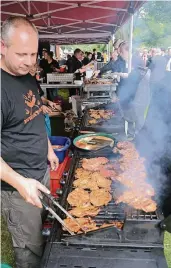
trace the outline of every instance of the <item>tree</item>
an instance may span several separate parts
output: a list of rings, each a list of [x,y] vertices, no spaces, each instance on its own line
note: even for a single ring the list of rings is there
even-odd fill
[[[140,11],[135,14],[134,18],[135,22],[134,27],[134,42],[137,46],[144,45],[150,47],[167,47],[171,45],[171,2],[169,1],[149,1],[148,3],[144,4]]]

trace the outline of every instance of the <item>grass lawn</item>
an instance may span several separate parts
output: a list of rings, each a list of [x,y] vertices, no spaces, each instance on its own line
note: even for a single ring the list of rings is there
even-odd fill
[[[8,231],[6,226],[2,218],[0,219],[2,220],[1,227],[1,261],[2,263],[6,263],[10,265],[14,268],[14,259],[13,250],[11,244],[11,238]],[[168,268],[171,268],[171,234],[167,233],[165,233],[164,246],[165,244],[165,254],[168,265]],[[160,268],[162,268],[161,266]]]

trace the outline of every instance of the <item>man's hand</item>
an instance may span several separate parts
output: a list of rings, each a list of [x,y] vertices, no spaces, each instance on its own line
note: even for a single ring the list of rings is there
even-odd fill
[[[52,113],[52,109],[46,106],[47,105],[42,105],[42,108],[43,114],[47,114]]]
[[[85,72],[86,72],[86,70],[85,66],[80,69],[79,70],[79,71],[81,74]]]
[[[57,110],[61,111],[61,106],[58,104],[51,101],[48,101],[48,105],[53,109],[57,109]]]
[[[100,71],[101,70],[98,70],[94,72],[93,77],[95,78],[99,75]]]
[[[45,186],[38,181],[34,179],[25,178],[21,178],[16,188],[20,194],[26,201],[27,202],[31,204],[40,208],[42,208],[42,206],[39,196],[40,198],[41,193],[39,192],[41,191],[45,193],[49,194],[50,192]]]
[[[59,160],[57,156],[56,155],[53,150],[50,150],[48,153],[48,159],[50,163],[51,167],[51,169],[52,171],[57,170],[57,169],[59,165]]]

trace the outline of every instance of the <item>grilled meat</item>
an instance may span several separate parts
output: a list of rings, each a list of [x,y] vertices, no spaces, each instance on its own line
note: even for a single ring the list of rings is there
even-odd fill
[[[96,224],[91,218],[78,218],[77,220],[78,222],[84,230],[86,232],[97,229]],[[79,225],[77,225],[77,223],[71,219],[69,218],[65,218],[67,219],[64,219],[65,224],[67,225],[70,230],[76,233],[80,232],[81,233]]]
[[[78,178],[91,178],[91,172],[86,170],[82,168],[77,168],[76,170],[75,177]]]
[[[129,191],[125,191],[116,201],[117,204],[121,202],[126,203],[131,206],[135,208],[135,209],[139,209],[144,211],[147,212],[151,212],[155,211],[157,207],[155,202],[149,197],[142,194],[137,193],[131,190],[127,190]]]
[[[111,201],[112,197],[110,193],[104,189],[98,189],[100,190],[95,190],[90,193],[90,202],[95,206],[101,206],[106,205]]]
[[[98,122],[94,119],[90,120],[87,122],[91,125],[96,124]]]
[[[123,222],[119,222],[115,221],[110,223],[105,223],[100,226],[99,229],[106,228],[107,227],[114,226],[119,229],[122,229],[123,225]]]
[[[101,210],[97,207],[95,207],[91,205],[90,206],[84,207],[77,207],[69,211],[70,214],[72,215],[80,218],[86,216],[94,216],[98,215],[98,214],[100,211]]]
[[[107,179],[104,177],[98,172],[94,172],[93,174],[92,172],[92,179],[96,180],[97,184],[100,188],[104,188],[110,190],[111,184],[112,183],[111,180]]]
[[[94,118],[95,119],[102,119],[109,120],[114,114],[115,113],[111,110],[96,110],[90,109],[89,112],[90,117]]]
[[[84,178],[81,178],[77,180],[74,181],[73,184],[76,188],[77,187],[83,189],[87,189],[94,190],[99,189],[98,186],[96,178],[86,177],[88,178],[82,177]]]
[[[98,114],[96,113],[91,113],[90,116],[91,117],[95,119],[100,119],[102,117]]]
[[[88,192],[83,190],[84,189],[77,188],[69,194],[67,200],[70,205],[74,206],[85,207],[89,205],[90,201],[90,197]]]
[[[109,160],[107,158],[103,157],[98,157],[96,158],[92,158],[88,159],[84,158],[82,163],[82,167],[87,170],[92,171],[96,171],[100,169],[101,165],[105,165],[104,164],[108,163]]]

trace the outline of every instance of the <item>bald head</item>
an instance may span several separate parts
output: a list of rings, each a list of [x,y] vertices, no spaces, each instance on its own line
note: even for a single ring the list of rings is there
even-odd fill
[[[33,24],[25,18],[21,17],[9,17],[4,23],[2,27],[1,46],[1,51],[2,57],[1,64],[3,69],[10,73],[14,75],[24,75],[28,73],[31,66],[35,64],[36,62],[38,47],[38,34],[37,30]]]
[[[38,36],[38,32],[34,24],[32,23],[27,19],[26,18],[17,16],[12,16],[14,17],[10,17],[3,23],[1,33],[1,37],[4,42],[6,45],[10,45],[11,38],[15,33],[16,29],[21,28],[21,27],[27,29],[28,32],[35,32]]]

